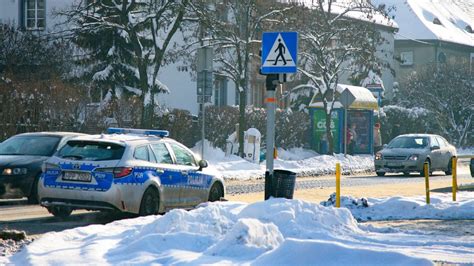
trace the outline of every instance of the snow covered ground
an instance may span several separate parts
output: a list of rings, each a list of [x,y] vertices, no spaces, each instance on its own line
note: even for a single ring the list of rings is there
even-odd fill
[[[342,154],[338,154],[334,156],[325,155],[321,155],[311,150],[307,150],[298,148],[288,150],[278,149],[278,157],[274,162],[274,169],[283,169],[295,172],[300,176],[317,176],[335,173],[335,166],[337,162],[341,163],[343,173],[368,172],[374,170],[373,156],[369,155],[348,156],[346,157]],[[245,180],[263,178],[266,166],[264,161],[259,164],[249,162],[237,156],[233,155],[226,156],[221,149],[212,147],[206,140],[204,159],[209,160],[210,170],[217,174],[221,175],[226,179],[238,179]],[[201,146],[199,142],[192,150],[197,154],[201,154]]]
[[[392,228],[380,228],[358,223],[354,217],[373,220],[426,218],[447,219],[474,219],[474,198],[472,193],[459,193],[458,202],[452,202],[448,196],[433,193],[431,206],[426,205],[421,197],[407,198],[367,199],[368,207],[356,206],[350,198],[343,199],[343,205],[350,208],[338,208],[297,200],[276,199],[250,204],[235,202],[220,202],[203,204],[193,211],[173,210],[162,216],[152,216],[123,220],[104,225],[94,225],[46,234],[15,255],[3,259],[5,264],[27,265],[102,264],[106,265],[133,264],[199,265],[203,264],[226,265],[347,265],[429,265],[434,261],[458,263],[474,263],[474,236],[440,236],[418,231],[402,231]]]

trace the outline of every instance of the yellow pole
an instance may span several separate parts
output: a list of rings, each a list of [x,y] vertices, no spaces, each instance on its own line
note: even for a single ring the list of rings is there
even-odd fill
[[[341,172],[340,163],[336,163],[336,207],[339,208],[340,206],[340,178]]]
[[[430,199],[429,182],[429,163],[427,162],[425,162],[423,167],[424,167],[425,178],[425,182],[426,198],[426,203],[429,204],[430,204]]]
[[[452,195],[453,201],[456,201],[457,185],[457,158],[455,155],[452,159]]]

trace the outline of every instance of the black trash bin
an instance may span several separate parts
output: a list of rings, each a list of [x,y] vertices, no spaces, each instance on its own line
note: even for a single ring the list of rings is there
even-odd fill
[[[286,170],[278,170],[278,169],[273,171],[273,178],[272,183],[273,191],[272,196],[275,197],[280,197],[289,199],[293,199],[294,190],[295,186],[296,178],[296,173]]]

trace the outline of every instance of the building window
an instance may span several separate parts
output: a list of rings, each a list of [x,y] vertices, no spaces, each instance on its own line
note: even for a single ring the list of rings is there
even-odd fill
[[[25,24],[27,29],[44,29],[45,27],[45,0],[26,0],[25,3]]]
[[[227,105],[227,79],[224,77],[216,77],[215,81],[214,100],[214,104],[217,106],[223,106]]]
[[[409,66],[413,65],[413,52],[411,51],[407,52],[401,52],[400,54],[400,58],[401,62],[400,65],[405,66]]]

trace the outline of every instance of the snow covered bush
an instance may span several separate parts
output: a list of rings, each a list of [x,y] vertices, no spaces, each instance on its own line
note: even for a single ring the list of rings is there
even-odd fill
[[[293,112],[290,110],[284,110],[278,109],[276,115],[276,133],[275,140],[276,146],[287,149],[290,148],[308,146],[309,140],[309,135],[308,131],[310,122],[309,115],[303,112]],[[206,138],[210,141],[217,147],[224,149],[226,142],[228,136],[234,132],[238,123],[239,113],[238,108],[226,106],[221,107],[213,106],[206,107]],[[258,129],[262,135],[262,145],[265,141],[266,127],[266,110],[261,108],[246,107],[247,127],[245,130],[252,127]]]
[[[380,117],[382,138],[382,142],[385,144],[395,137],[401,134],[416,133],[431,133],[435,132],[433,123],[431,119],[431,112],[425,109],[418,107],[408,108],[396,105],[387,105],[380,109]]]
[[[412,73],[405,82],[401,84],[400,92],[395,99],[399,105],[411,108],[418,107],[429,110],[430,114],[428,116],[434,125],[428,131],[442,135],[457,146],[473,145],[474,141],[474,127],[473,123],[474,113],[474,81],[469,66],[465,66],[458,62],[456,65],[445,64],[427,65],[422,67],[417,71]]]
[[[173,109],[173,110],[157,118],[157,122],[155,128],[166,130],[170,131],[170,137],[173,138],[191,148],[197,141],[201,139],[201,130],[194,118],[189,111],[185,110],[177,109]]]

